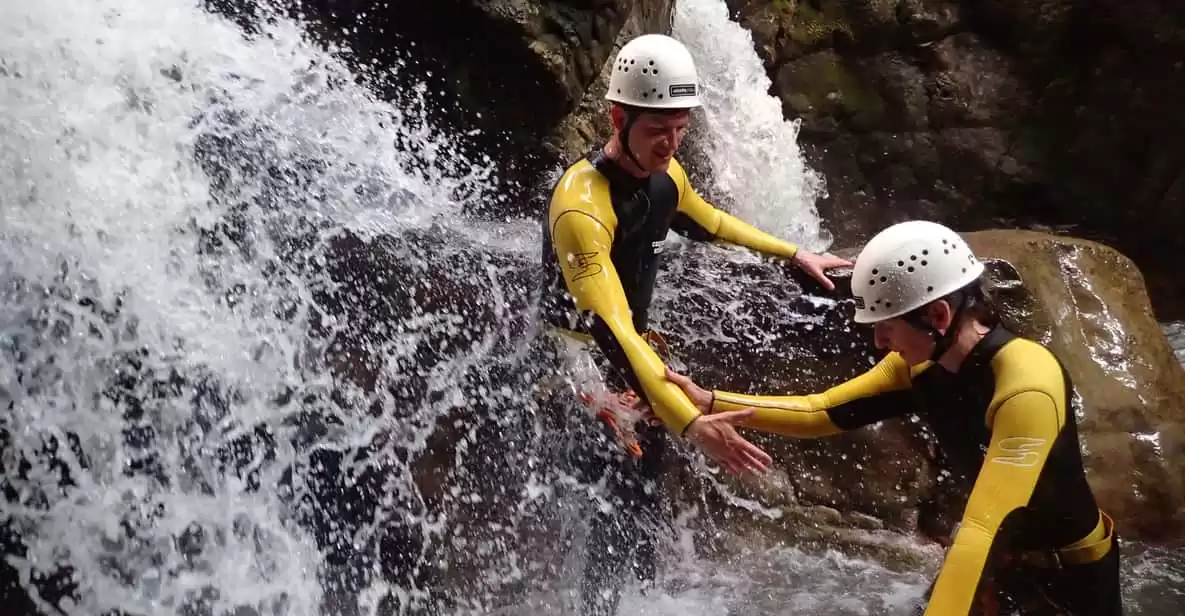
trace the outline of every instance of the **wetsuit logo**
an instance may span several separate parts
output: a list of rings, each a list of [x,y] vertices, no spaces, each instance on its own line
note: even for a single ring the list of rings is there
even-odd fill
[[[568,255],[568,260],[569,268],[572,273],[572,280],[575,281],[597,275],[603,271],[603,266],[593,261],[601,254],[595,251],[594,252],[574,253]]]
[[[691,84],[673,84],[669,86],[669,95],[671,98],[682,97],[696,96],[697,92],[697,85],[693,83]]]
[[[1041,459],[1040,448],[1046,443],[1046,439],[1031,437],[1009,437],[1001,440],[998,445],[1000,453],[991,459],[992,462],[1020,467],[1032,467],[1037,465]]]

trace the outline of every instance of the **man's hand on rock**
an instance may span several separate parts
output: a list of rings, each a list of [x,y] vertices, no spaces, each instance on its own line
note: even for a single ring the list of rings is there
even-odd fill
[[[799,249],[795,254],[793,261],[801,270],[814,278],[829,291],[833,291],[835,287],[834,283],[825,274],[826,270],[839,267],[853,267],[853,262],[831,255],[820,255]]]

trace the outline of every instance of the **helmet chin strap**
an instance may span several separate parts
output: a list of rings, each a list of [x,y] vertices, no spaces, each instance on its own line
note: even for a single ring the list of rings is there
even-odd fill
[[[921,309],[915,310],[903,316],[904,320],[911,325],[929,335],[934,342],[934,347],[929,360],[936,362],[953,346],[958,333],[964,311],[972,302],[970,295],[963,291],[957,291],[955,301],[956,305],[952,317],[951,322],[945,332],[940,332],[922,318]]]
[[[645,170],[632,151],[629,145],[629,137],[633,127],[638,118],[642,113],[626,106],[625,111],[626,117],[622,132],[622,137],[620,140],[622,149],[626,155],[639,171],[645,171]]]

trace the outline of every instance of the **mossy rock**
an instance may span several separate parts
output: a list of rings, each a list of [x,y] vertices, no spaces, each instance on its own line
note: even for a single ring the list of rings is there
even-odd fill
[[[856,130],[869,130],[883,125],[888,111],[885,100],[872,86],[871,80],[856,73],[853,68],[847,66],[842,58],[832,50],[824,50],[804,57],[784,65],[777,76],[776,83],[780,95],[787,105],[790,115],[803,118],[811,128],[822,128],[821,122],[828,116]]]
[[[799,47],[805,50],[816,49],[824,46],[838,37],[853,39],[855,34],[841,3],[837,0],[822,0],[818,9],[808,3],[800,1],[792,3],[788,0],[783,0],[782,4],[793,7],[789,9],[789,21],[786,32],[790,40]]]

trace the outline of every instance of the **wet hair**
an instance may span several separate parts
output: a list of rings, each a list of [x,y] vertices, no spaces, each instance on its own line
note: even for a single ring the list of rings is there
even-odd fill
[[[935,301],[944,300],[954,311],[962,304],[961,319],[971,318],[988,327],[994,327],[1001,321],[997,310],[992,291],[992,286],[986,276],[981,276],[979,279]]]
[[[973,318],[982,324],[991,327],[998,325],[1001,320],[994,294],[994,287],[986,277],[981,277],[977,282],[973,283],[975,300],[967,309],[967,315]]]

